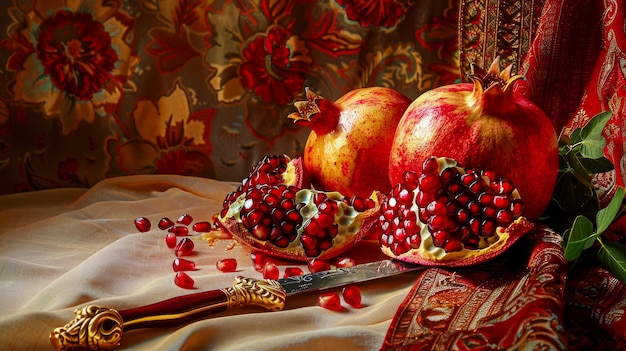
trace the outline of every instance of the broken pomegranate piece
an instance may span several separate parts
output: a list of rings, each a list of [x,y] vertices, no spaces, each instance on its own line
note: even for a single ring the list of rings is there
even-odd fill
[[[262,272],[263,276],[264,279],[268,279],[275,280],[279,279],[280,275],[280,273],[279,269],[275,264],[271,262],[267,262],[264,267]]]
[[[345,286],[342,290],[342,295],[345,302],[349,305],[355,308],[360,308],[362,307],[361,302],[362,297],[361,296],[361,292],[359,286],[350,285],[349,286]]]
[[[194,262],[192,261],[181,258],[175,258],[172,265],[175,272],[184,271],[191,271],[195,270],[196,267]]]
[[[251,260],[256,271],[261,272],[262,272],[265,265],[267,261],[267,256],[264,254],[260,252],[251,252],[250,255]]]
[[[498,255],[509,247],[534,226],[523,215],[523,204],[518,192],[512,183],[505,179],[496,179],[492,172],[481,170],[464,170],[454,159],[430,157],[424,161],[421,175],[411,171],[405,172],[402,182],[396,184],[381,206],[379,242],[383,253],[395,258],[412,263],[431,265],[466,266],[481,263]]]
[[[192,228],[195,232],[199,233],[203,233],[210,232],[213,228],[212,223],[211,223],[207,221],[200,221],[202,222],[197,222],[193,224]]]
[[[187,226],[193,221],[193,217],[188,214],[183,214],[177,219],[177,223]]]
[[[304,272],[301,268],[297,267],[286,267],[284,271],[283,276],[284,278],[288,278],[294,276],[299,276],[304,274]]]
[[[186,273],[182,271],[180,271],[176,273],[174,280],[175,284],[180,287],[186,289],[190,289],[194,288],[195,281]]]
[[[175,247],[175,253],[176,257],[187,256],[191,254],[192,253],[195,246],[192,240],[186,237],[179,241],[178,243]]]
[[[349,268],[355,266],[356,263],[354,259],[347,257],[346,257],[339,259],[335,264],[335,266],[338,268]]]
[[[172,220],[166,217],[162,218],[161,218],[158,224],[159,229],[164,230],[166,230],[174,226],[175,224]]]
[[[338,293],[334,292],[326,293],[319,295],[318,300],[318,305],[326,309],[336,311],[340,311],[344,308],[341,305],[341,301]]]
[[[331,265],[327,261],[317,258],[313,258],[307,265],[310,272],[313,273],[330,270],[331,269]]]
[[[216,267],[219,271],[224,272],[235,272],[237,269],[237,260],[233,258],[229,258],[227,259],[222,259],[217,261],[216,263]]]
[[[176,247],[177,243],[177,236],[173,233],[169,233],[165,236],[165,240],[167,247],[171,249]]]
[[[185,226],[176,225],[176,226],[170,228],[167,230],[171,233],[173,233],[177,236],[185,236],[189,234],[189,231],[187,227]]]
[[[137,217],[134,221],[135,227],[141,232],[146,232],[150,230],[151,228],[151,223],[149,219],[145,217]]]

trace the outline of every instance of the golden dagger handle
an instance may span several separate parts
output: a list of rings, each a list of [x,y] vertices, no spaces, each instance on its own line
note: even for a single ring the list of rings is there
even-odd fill
[[[283,309],[287,293],[277,281],[269,280],[260,280],[242,277],[235,277],[233,287],[176,297],[149,305],[121,311],[94,306],[89,306],[76,310],[74,319],[63,327],[55,328],[50,335],[50,340],[54,350],[110,350],[119,346],[124,331],[143,328],[170,327],[183,324],[206,317],[212,314],[233,308],[253,305],[276,311]]]

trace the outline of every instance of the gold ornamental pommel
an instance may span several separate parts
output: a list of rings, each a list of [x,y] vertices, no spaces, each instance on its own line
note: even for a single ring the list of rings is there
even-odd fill
[[[233,286],[222,290],[226,294],[228,301],[228,308],[239,307],[250,305],[254,305],[264,307],[269,310],[278,311],[284,308],[286,297],[286,292],[282,286],[276,281],[272,280],[261,280],[239,276],[235,277]]]
[[[119,346],[123,331],[123,321],[121,316],[116,310],[94,306],[87,306],[83,308],[75,310],[75,319],[70,322],[63,327],[55,328],[50,335],[50,339],[52,346],[55,350],[108,350],[113,349]]]

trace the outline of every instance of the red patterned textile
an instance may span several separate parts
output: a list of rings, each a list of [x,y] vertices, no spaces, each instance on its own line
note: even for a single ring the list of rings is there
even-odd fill
[[[61,187],[90,187],[104,178],[138,174],[179,174],[234,181],[241,180],[264,155],[285,153],[296,157],[301,151],[310,130],[298,127],[286,117],[295,110],[292,102],[302,99],[305,85],[328,99],[336,99],[351,89],[368,86],[390,86],[413,98],[432,87],[453,82],[459,78],[457,34],[458,2],[453,0],[432,2],[397,1],[222,0],[214,1],[186,0],[7,0],[0,14],[0,116],[0,194]]]
[[[562,254],[560,236],[548,230],[536,230],[529,234],[526,241],[512,248],[508,253],[489,263],[475,267],[452,269],[435,268],[427,270],[419,276],[412,290],[404,301],[391,324],[385,343],[380,350],[501,350],[508,349],[529,350],[533,349],[552,350],[565,350],[567,341],[563,324],[563,298],[567,266]]]
[[[585,124],[590,118],[603,111],[612,111],[613,115],[603,133],[607,140],[605,155],[615,166],[615,171],[599,175],[596,179],[598,186],[607,195],[611,195],[617,185],[624,186],[626,180],[624,150],[626,127],[626,26],[626,6],[623,1],[616,0],[602,1],[554,0],[547,1],[533,42],[524,60],[523,69],[526,79],[526,85],[519,86],[519,90],[544,109],[551,118],[557,131],[563,131],[568,134],[572,130]]]

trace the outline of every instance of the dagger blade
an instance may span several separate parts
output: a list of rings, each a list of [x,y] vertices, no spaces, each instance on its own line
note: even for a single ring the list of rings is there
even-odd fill
[[[348,285],[391,276],[425,268],[422,266],[412,265],[401,261],[391,260],[383,260],[357,265],[347,268],[342,268],[290,277],[277,280],[286,292],[289,295],[311,291],[321,290]]]

